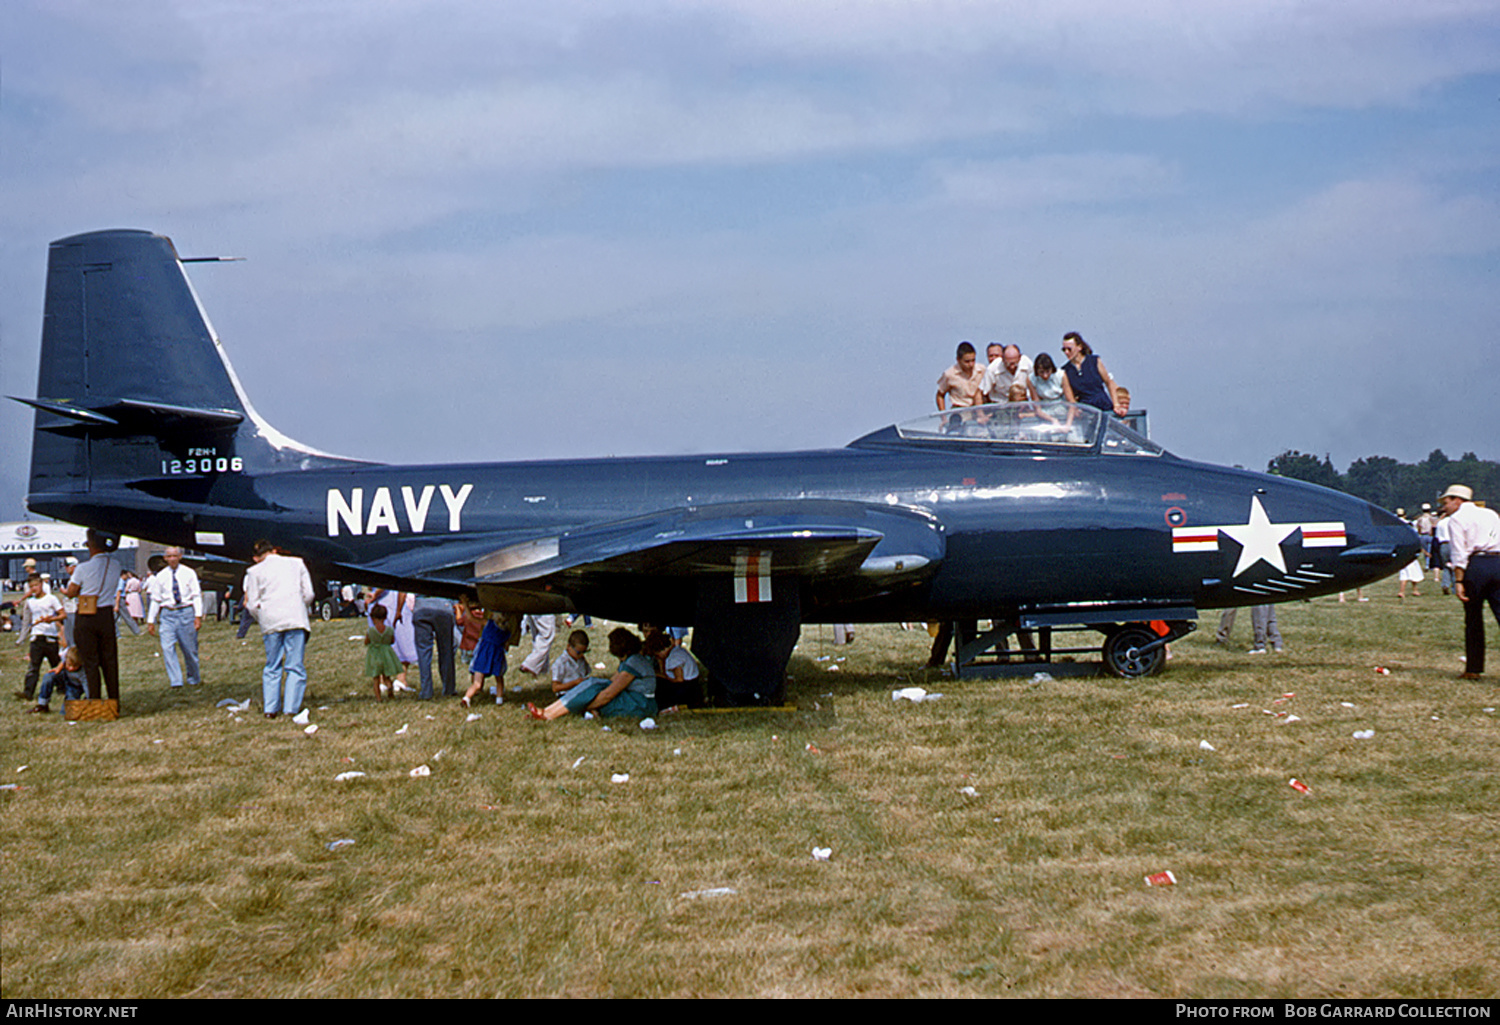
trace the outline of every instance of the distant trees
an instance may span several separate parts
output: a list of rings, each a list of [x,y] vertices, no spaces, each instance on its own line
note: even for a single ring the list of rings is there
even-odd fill
[[[1322,458],[1289,449],[1269,461],[1267,473],[1301,480],[1353,494],[1385,509],[1405,508],[1410,518],[1425,503],[1436,505],[1436,496],[1453,483],[1471,485],[1476,497],[1493,506],[1500,506],[1500,462],[1479,459],[1474,452],[1466,452],[1457,460],[1452,460],[1440,449],[1435,449],[1426,459],[1414,464],[1404,464],[1386,456],[1370,456],[1354,461],[1343,475],[1339,473],[1326,455]]]

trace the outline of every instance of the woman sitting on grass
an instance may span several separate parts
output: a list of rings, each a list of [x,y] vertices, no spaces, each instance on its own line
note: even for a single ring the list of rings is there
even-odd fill
[[[617,672],[611,678],[587,677],[543,710],[528,702],[527,711],[535,719],[550,721],[571,713],[580,714],[592,711],[604,716],[647,717],[657,715],[656,694],[656,671],[652,659],[643,653],[641,639],[627,628],[619,627],[609,633],[609,652],[620,660]]]

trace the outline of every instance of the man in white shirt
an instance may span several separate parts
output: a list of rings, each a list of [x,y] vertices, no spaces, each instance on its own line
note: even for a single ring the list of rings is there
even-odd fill
[[[1448,514],[1449,547],[1457,597],[1464,603],[1466,663],[1462,679],[1479,679],[1483,673],[1485,652],[1485,627],[1482,608],[1487,603],[1500,624],[1500,513],[1473,504],[1471,488],[1463,485],[1453,485],[1440,497],[1444,509]]]
[[[1023,355],[1017,345],[1004,346],[1000,359],[992,361],[986,368],[980,386],[984,401],[992,403],[1008,402],[1011,386],[1017,383],[1028,386],[1032,368],[1032,359]]]
[[[310,630],[308,606],[315,596],[309,573],[301,559],[276,553],[268,541],[260,540],[254,546],[255,563],[246,574],[243,586],[245,607],[261,626],[266,657],[262,681],[264,715],[270,720],[284,712],[292,716],[300,711],[306,687],[305,646]],[[285,695],[283,700],[282,675],[285,674]]]
[[[60,661],[60,646],[66,646],[66,637],[60,637],[60,628],[65,619],[63,604],[56,594],[44,594],[42,577],[33,573],[27,580],[28,591],[24,601],[30,624],[29,667],[24,679],[23,690],[16,693],[17,700],[32,701],[35,695],[43,660],[47,661],[52,669],[56,669]]]
[[[159,636],[162,656],[171,688],[184,687],[184,668],[187,686],[197,686],[201,683],[198,653],[198,632],[201,626],[203,612],[201,588],[196,572],[190,567],[180,565],[183,551],[178,547],[169,547],[163,552],[167,565],[149,579],[146,589],[150,604],[146,619],[148,632]],[[180,648],[183,665],[179,665],[177,654]]]

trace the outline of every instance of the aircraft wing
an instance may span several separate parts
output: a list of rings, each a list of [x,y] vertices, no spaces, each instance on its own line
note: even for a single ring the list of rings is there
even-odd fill
[[[671,509],[507,545],[475,561],[475,583],[531,589],[544,583],[564,593],[596,576],[630,574],[659,577],[747,574],[747,562],[753,562],[752,574],[794,576],[825,580],[838,577],[908,575],[931,572],[944,555],[945,539],[940,522],[926,512],[907,508],[825,500],[766,500]]]

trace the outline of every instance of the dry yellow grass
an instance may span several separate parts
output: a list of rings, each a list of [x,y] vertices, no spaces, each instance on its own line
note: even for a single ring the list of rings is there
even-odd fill
[[[926,632],[862,626],[852,648],[832,648],[828,628],[806,627],[789,690],[798,710],[668,716],[649,734],[628,723],[530,723],[511,700],[470,723],[455,701],[374,703],[361,679],[357,622],[318,624],[310,649],[314,735],[255,714],[234,718],[213,703],[258,695],[259,644],[239,645],[227,625],[206,625],[204,691],[169,695],[150,638],[123,639],[127,718],[109,725],[38,721],[14,701],[0,718],[4,818],[1,953],[4,997],[359,996],[1495,996],[1500,989],[1500,895],[1491,878],[1500,834],[1500,688],[1457,680],[1461,629],[1456,601],[1426,595],[1415,601],[1281,606],[1288,654],[1257,658],[1214,646],[1210,627],[1180,643],[1166,675],[1132,683],[1103,678],[948,680],[924,671]],[[916,683],[944,693],[935,703],[893,703],[891,688]],[[1178,885],[1146,888],[1145,874],[1171,869]],[[5,677],[13,691],[25,667],[6,654]]]

